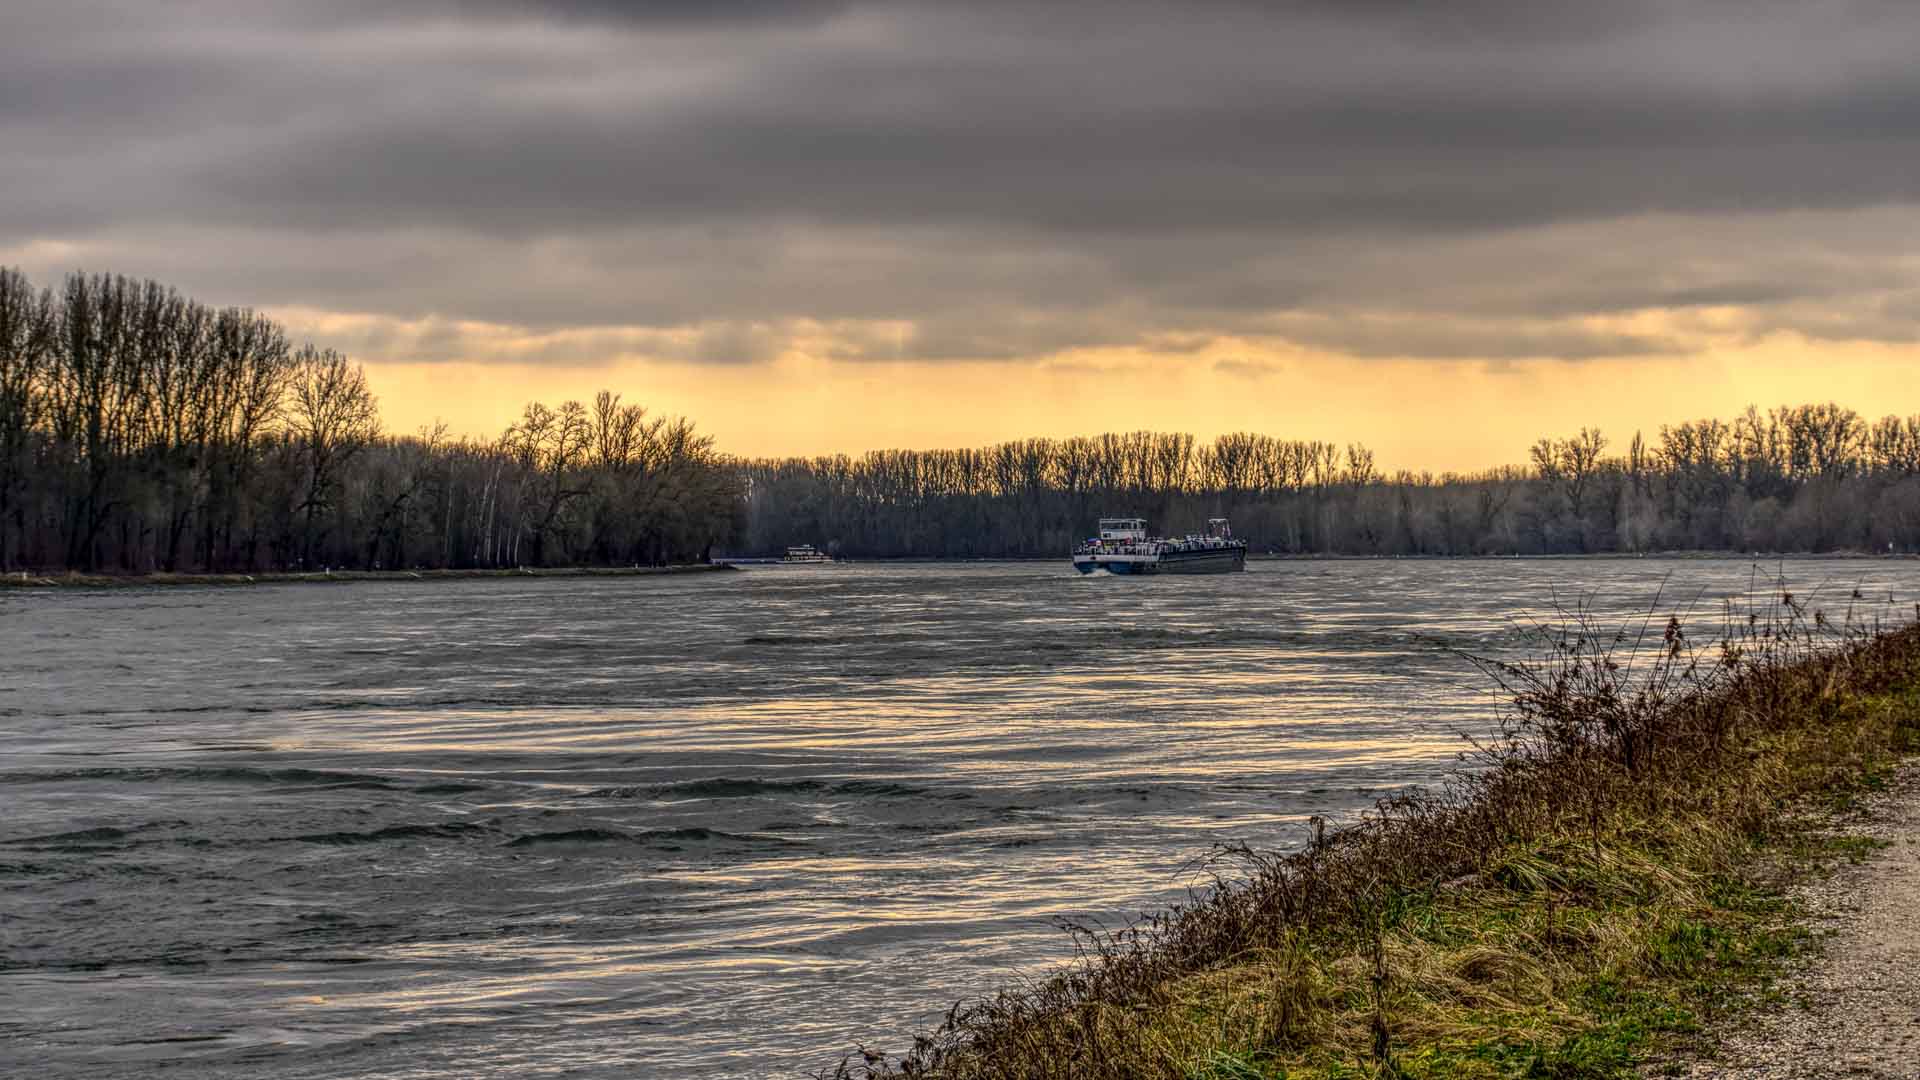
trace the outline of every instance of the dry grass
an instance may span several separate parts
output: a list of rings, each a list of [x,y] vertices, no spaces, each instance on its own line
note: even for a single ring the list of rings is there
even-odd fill
[[[1731,613],[1714,643],[1697,647],[1678,620],[1607,633],[1578,611],[1550,634],[1544,659],[1528,665],[1484,663],[1515,703],[1498,736],[1465,755],[1470,765],[1442,790],[1382,801],[1360,824],[1286,855],[1240,850],[1238,878],[1118,934],[1083,933],[1085,960],[1045,982],[958,1008],[903,1058],[847,1061],[825,1075],[849,1078],[1187,1077],[1208,1080],[1284,1077],[1621,1076],[1651,1050],[1686,1038],[1765,985],[1767,974],[1803,942],[1767,869],[1794,839],[1781,810],[1795,801],[1864,784],[1920,739],[1920,631],[1830,620],[1785,594],[1756,610]]]

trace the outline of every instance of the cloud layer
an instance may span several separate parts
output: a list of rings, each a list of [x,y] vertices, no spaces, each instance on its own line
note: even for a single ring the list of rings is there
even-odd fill
[[[698,363],[754,363],[795,349],[832,359],[1034,359],[1085,348],[1241,338],[1367,357],[1520,359],[1689,354],[1723,338],[1788,330],[1819,339],[1913,342],[1920,308],[1920,264],[1911,253],[1920,199],[1920,10],[1897,3],[1732,4],[1257,3],[691,4],[478,0],[329,6],[220,0],[183,6],[78,1],[16,4],[0,17],[0,259],[45,277],[76,268],[124,270],[175,282],[204,298],[358,319],[357,346],[395,360],[516,358],[584,363],[606,351]]]

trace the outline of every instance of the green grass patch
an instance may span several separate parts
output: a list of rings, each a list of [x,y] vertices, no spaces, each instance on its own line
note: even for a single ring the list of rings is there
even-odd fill
[[[1636,1076],[1639,1065],[1658,1054],[1696,1048],[1714,1028],[1756,1004],[1778,1000],[1775,978],[1817,946],[1803,913],[1787,896],[1792,882],[1868,859],[1883,841],[1820,832],[1817,821],[1783,815],[1744,838],[1709,820],[1675,821],[1655,832],[1611,820],[1597,850],[1588,836],[1552,836],[1500,853],[1475,880],[1453,890],[1397,895],[1387,904],[1389,1004],[1390,1060],[1373,1062],[1359,1035],[1372,1006],[1353,958],[1319,959],[1322,970],[1351,976],[1325,993],[1323,1037],[1299,1050],[1212,1050],[1194,1077],[1324,1080],[1346,1077],[1612,1078]],[[1814,760],[1805,765],[1824,815],[1856,806],[1851,796],[1884,788],[1892,751],[1852,777],[1834,774]],[[1861,715],[1894,708],[1910,718],[1917,710],[1912,694],[1856,702]],[[1259,969],[1250,963],[1224,981],[1228,993],[1249,992]],[[1231,1016],[1232,1006],[1217,1005],[1210,1015]]]

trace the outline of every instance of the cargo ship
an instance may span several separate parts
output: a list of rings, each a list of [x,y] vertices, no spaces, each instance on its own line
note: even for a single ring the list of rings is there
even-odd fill
[[[1244,570],[1248,543],[1234,538],[1227,518],[1210,518],[1206,534],[1173,539],[1149,536],[1147,520],[1138,518],[1099,519],[1099,534],[1078,545],[1072,555],[1073,567],[1083,574],[1101,570],[1114,574],[1213,573]]]

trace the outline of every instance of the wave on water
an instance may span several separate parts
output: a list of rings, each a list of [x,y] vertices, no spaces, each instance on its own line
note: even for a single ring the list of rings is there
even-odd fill
[[[38,852],[80,852],[113,850],[153,842],[139,839],[138,834],[191,827],[191,823],[183,820],[160,820],[127,827],[102,826],[2,840],[0,846]]]
[[[287,784],[306,785],[308,789],[329,787],[338,788],[391,789],[399,786],[392,779],[378,775],[299,768],[256,768],[241,766],[215,767],[94,767],[70,769],[51,769],[0,773],[0,784],[39,784],[96,781],[133,783],[224,782],[275,785]]]
[[[1003,663],[1008,654],[1030,656],[1081,653],[1100,654],[1117,648],[1150,651],[1224,647],[1238,649],[1281,647],[1328,652],[1328,628],[1284,620],[1282,626],[1126,625],[1063,628],[1056,626],[1009,627],[966,626],[937,637],[920,631],[836,631],[830,634],[755,634],[739,639],[742,646],[772,649],[791,646],[830,651],[837,660],[876,652],[892,659],[934,659],[964,667],[983,662]],[[1340,626],[1339,653],[1351,653],[1355,644],[1366,643],[1378,648],[1426,650],[1484,646],[1490,638],[1511,633],[1505,626],[1464,632],[1435,628],[1413,631],[1396,624]]]
[[[439,824],[410,824],[389,826],[369,831],[338,831],[294,836],[283,839],[294,842],[331,845],[343,845],[427,839],[461,838],[493,832],[490,828],[481,825],[455,822]]]
[[[645,847],[666,851],[680,851],[691,845],[805,848],[811,846],[802,842],[761,834],[740,834],[699,827],[632,831],[603,828],[587,828],[527,834],[507,842],[503,847],[549,849],[580,846],[625,845]]]
[[[13,847],[31,851],[91,850],[129,839],[130,831],[111,827],[100,827],[1,841],[0,846]]]
[[[717,776],[657,785],[632,785],[596,788],[576,795],[578,799],[638,799],[664,801],[761,797],[810,796],[879,798],[924,798],[944,800],[964,800],[976,797],[971,791],[929,788],[899,782],[872,780],[825,781],[821,780],[783,780],[749,777]]]

